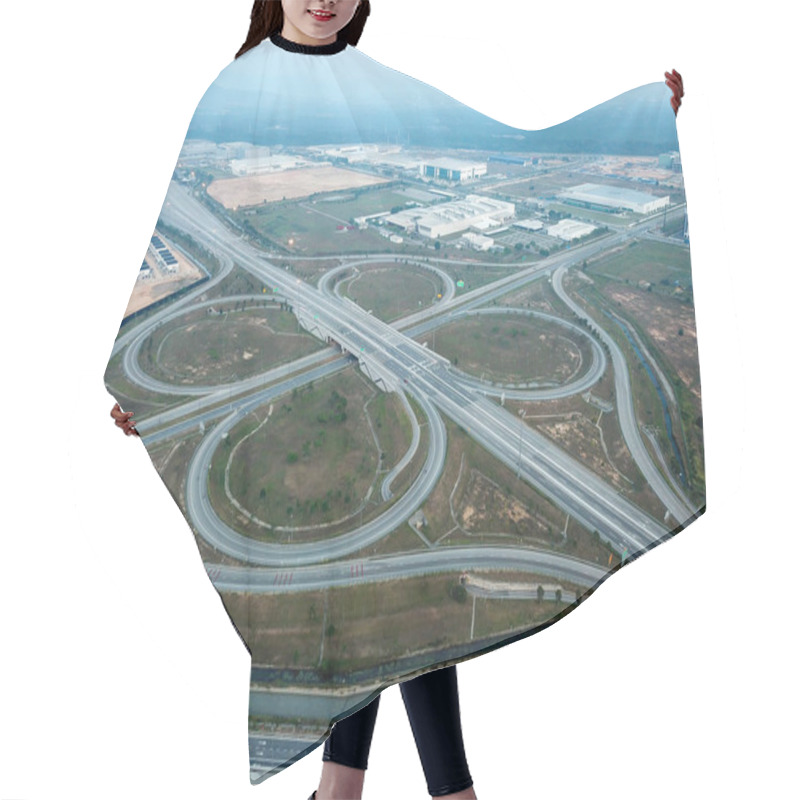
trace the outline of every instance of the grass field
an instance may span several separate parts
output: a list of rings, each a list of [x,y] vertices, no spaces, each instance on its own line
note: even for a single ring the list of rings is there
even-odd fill
[[[110,360],[105,375],[113,391],[114,397],[119,400],[122,407],[127,411],[133,411],[136,419],[141,421],[150,415],[167,409],[172,406],[177,405],[185,401],[185,396],[158,394],[131,382],[126,378],[122,368],[123,353],[119,353]]]
[[[691,286],[691,268],[689,250],[680,246],[647,240],[635,240],[624,249],[590,262],[588,268],[588,275],[603,275],[622,282],[638,283],[641,279],[655,285],[653,291],[673,292],[676,280],[684,290]]]
[[[488,544],[542,547],[604,565],[608,564],[609,550],[588,531],[572,520],[568,521],[565,512],[485,451],[464,431],[446,418],[448,450],[442,477],[422,508],[427,520],[422,532],[430,540],[445,546]],[[566,526],[567,538],[563,535]]]
[[[181,317],[156,329],[143,346],[140,356],[141,365],[149,374],[172,383],[191,385],[217,384],[241,380],[320,349],[323,344],[300,328],[294,314],[274,307],[263,307],[259,301],[233,303],[221,301],[215,310],[223,313],[209,313],[208,309],[189,311]]]
[[[455,568],[451,575],[434,575],[284,596],[223,594],[226,608],[250,647],[254,664],[318,669],[326,674],[376,667],[414,652],[432,650],[470,642],[473,608],[472,600],[453,590],[458,584],[458,573]],[[540,625],[563,611],[567,604],[554,601],[479,599],[475,608],[475,637],[522,631]],[[525,574],[524,581],[550,583],[552,579]],[[481,576],[509,580],[508,573],[481,572]],[[572,590],[570,585],[562,583],[563,589]]]
[[[348,280],[344,293],[364,308],[372,311],[375,316],[385,321],[389,322],[432,305],[443,290],[442,279],[433,272],[411,265],[392,267],[371,268]]]
[[[536,402],[506,401],[506,407],[515,413],[523,412],[527,424],[555,442],[559,447],[579,461],[632,502],[658,519],[664,514],[663,506],[644,479],[632,457],[622,436],[616,410],[605,412],[579,394],[561,399]],[[607,370],[601,380],[591,388],[591,395],[613,406],[615,397],[613,371]]]
[[[677,442],[687,468],[690,496],[700,499],[704,496],[705,486],[703,463],[701,403],[693,307],[685,302],[617,284],[599,282],[594,286],[581,286],[579,297],[592,308],[592,312],[623,350],[629,365],[635,412],[641,423],[656,430],[661,446],[661,450],[668,462],[672,459],[662,406],[652,382],[622,330],[597,310],[605,306],[621,317],[639,336],[674,390],[678,401],[677,413],[673,410],[671,414]]]
[[[315,540],[331,533],[324,527],[339,520],[346,520],[340,533],[362,522],[360,508],[370,494],[373,500],[363,511],[364,522],[381,510],[379,484],[383,473],[377,470],[390,468],[389,459],[398,458],[410,444],[410,427],[397,397],[381,395],[355,368],[351,367],[327,380],[307,386],[274,405],[273,416],[267,420],[264,408],[258,417],[251,416],[233,429],[227,442],[215,454],[209,483],[215,508],[228,522],[232,519],[243,533],[268,540],[281,540],[285,534],[245,522],[230,506],[222,487],[225,466],[229,465],[229,484],[231,493],[248,512],[271,526],[324,526],[311,531],[292,531],[292,541]]]
[[[619,214],[615,214],[571,205],[564,203],[555,202],[547,204],[547,209],[556,211],[570,216],[575,219],[585,220],[600,225],[613,225],[628,224],[639,220],[644,216],[628,211]]]
[[[506,263],[486,264],[477,261],[473,264],[449,264],[445,262],[436,264],[450,274],[456,282],[460,280],[464,280],[464,287],[457,289],[457,293],[462,293],[488,284],[512,274],[519,268],[516,264]],[[538,260],[538,253],[525,251],[524,258],[531,263]],[[470,258],[470,251],[458,251],[457,258],[461,259]],[[476,258],[482,258],[488,254],[482,253]],[[521,255],[515,252],[516,257]],[[495,256],[490,256],[493,261]]]
[[[586,182],[586,176],[575,173],[571,176],[564,170],[560,170],[550,173],[535,173],[525,177],[511,184],[506,184],[497,188],[498,192],[523,198],[541,197],[554,194],[563,189]],[[531,184],[534,188],[531,192]]]
[[[393,207],[404,206],[409,201],[409,197],[400,193],[395,189],[380,189],[364,190],[354,193],[342,199],[319,199],[316,204],[320,210],[348,221],[357,217],[383,212],[389,212]]]
[[[584,365],[588,367],[591,356],[590,345],[581,337],[554,323],[531,317],[499,314],[464,318],[436,330],[434,345],[432,334],[425,334],[430,346],[460,369],[485,380],[500,383],[554,382],[564,383],[577,374]]]
[[[319,214],[317,209],[328,211],[327,204],[310,207],[297,203],[283,203],[261,207],[255,215],[244,215],[241,211],[234,213],[241,221],[250,225],[257,234],[273,245],[295,255],[333,255],[370,252],[389,252],[400,250],[401,246],[395,245],[372,229],[360,230],[339,229],[342,221]]]

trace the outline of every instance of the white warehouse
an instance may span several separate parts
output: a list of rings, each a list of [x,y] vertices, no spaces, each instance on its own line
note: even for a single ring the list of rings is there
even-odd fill
[[[252,176],[272,173],[307,166],[312,163],[298,156],[278,154],[280,155],[258,156],[232,159],[230,163],[232,173],[236,176]]]
[[[480,251],[488,251],[494,244],[494,240],[490,237],[483,236],[483,235],[471,232],[468,232],[463,235],[463,240],[471,247]]]
[[[558,195],[565,203],[591,208],[616,211],[627,210],[643,214],[652,213],[669,205],[669,196],[658,197],[648,193],[619,187],[585,183],[567,189]]]
[[[445,157],[434,161],[422,162],[419,167],[420,175],[426,178],[458,182],[470,181],[487,174],[488,168],[486,162],[471,162],[463,160]]]
[[[482,230],[499,226],[515,215],[515,204],[477,195],[468,195],[466,198],[436,205],[426,208],[408,209],[387,217],[386,222],[400,227],[409,232],[415,231],[421,235],[433,239],[465,231],[471,228]]]
[[[547,231],[547,235],[559,238],[565,241],[570,241],[587,235],[595,230],[597,226],[571,219],[562,219],[555,225],[548,227]]]

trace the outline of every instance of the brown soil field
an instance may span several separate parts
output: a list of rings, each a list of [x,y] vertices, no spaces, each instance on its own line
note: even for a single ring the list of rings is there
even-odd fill
[[[287,170],[272,174],[221,179],[213,181],[206,189],[209,195],[230,210],[242,206],[252,206],[276,201],[306,197],[316,193],[349,189],[383,183],[388,180],[353,171],[331,166],[322,166]]]

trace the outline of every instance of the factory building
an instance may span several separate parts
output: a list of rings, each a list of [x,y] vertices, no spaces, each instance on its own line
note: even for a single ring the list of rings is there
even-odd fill
[[[668,153],[663,153],[658,156],[658,164],[659,168],[666,169],[671,169],[673,164],[673,160],[675,153],[671,152],[666,152]]]
[[[543,227],[543,222],[540,220],[531,218],[529,219],[518,220],[513,223],[513,227],[521,229],[530,232],[540,231]]]
[[[595,230],[597,226],[571,219],[562,219],[555,225],[548,227],[547,231],[547,235],[559,238],[565,241],[569,241],[580,238],[587,235]]]
[[[672,152],[663,153],[658,156],[658,166],[661,168],[673,170],[679,172],[681,171],[681,163],[680,154],[676,151],[670,151]]]
[[[463,232],[473,228],[480,231],[498,227],[515,215],[515,205],[511,203],[477,195],[469,195],[464,199],[443,203],[426,208],[408,209],[387,217],[386,222],[399,227],[408,232],[416,232],[425,237],[435,239],[440,237]]]
[[[506,164],[514,166],[529,166],[533,164],[538,163],[540,159],[531,157],[503,155],[504,154],[493,154],[488,157],[488,161],[492,163]]]
[[[219,148],[224,152],[227,159],[244,158],[260,155],[269,155],[270,151],[268,147],[254,145],[248,142],[225,142],[219,144]]]
[[[230,166],[234,176],[249,176],[267,174],[307,166],[312,163],[298,156],[290,155],[259,155],[230,160]]]
[[[227,161],[228,155],[225,149],[217,143],[205,140],[193,140],[184,142],[179,155],[177,166],[188,168],[212,165],[223,165]]]
[[[200,139],[192,139],[184,142],[179,155],[178,166],[186,168],[208,166],[214,166],[225,167],[232,159],[246,159],[269,158],[271,148],[246,142],[233,142],[217,143]]]
[[[669,196],[658,197],[649,193],[618,187],[586,183],[571,187],[562,192],[557,196],[565,203],[592,209],[620,212],[626,210],[644,214],[652,213],[669,205]]]
[[[479,251],[487,251],[494,245],[494,241],[492,238],[475,233],[467,232],[462,237],[468,245]]]
[[[463,160],[450,158],[442,158],[434,161],[427,161],[420,164],[419,171],[422,177],[434,180],[441,180],[453,182],[464,182],[474,180],[487,174],[487,163],[471,162]]]

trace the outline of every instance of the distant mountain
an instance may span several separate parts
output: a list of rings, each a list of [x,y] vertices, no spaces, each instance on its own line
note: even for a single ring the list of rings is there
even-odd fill
[[[325,143],[388,143],[430,148],[492,150],[510,152],[579,152],[642,155],[677,149],[677,139],[669,89],[661,82],[633,89],[556,126],[537,131],[527,131],[502,124],[422,82],[384,66],[352,47],[332,56],[311,56],[287,52],[266,40],[227,66],[201,99],[186,136],[217,141],[249,141],[256,144],[308,146]]]

